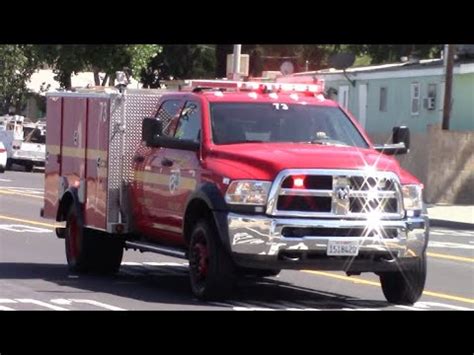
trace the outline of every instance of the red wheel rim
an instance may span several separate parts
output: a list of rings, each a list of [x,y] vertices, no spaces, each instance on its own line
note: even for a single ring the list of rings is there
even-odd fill
[[[208,271],[209,258],[209,254],[207,244],[205,239],[203,235],[198,235],[195,239],[192,247],[194,259],[193,257],[193,267],[195,275],[198,280],[202,280],[206,278]]]

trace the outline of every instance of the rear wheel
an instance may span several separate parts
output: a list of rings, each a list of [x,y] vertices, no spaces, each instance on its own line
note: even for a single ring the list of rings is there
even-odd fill
[[[424,255],[418,259],[411,269],[394,272],[388,272],[380,274],[380,279],[383,293],[388,301],[395,304],[414,304],[421,296],[423,292],[426,279],[427,270],[426,255]]]
[[[235,268],[230,256],[224,249],[214,228],[205,221],[202,220],[197,223],[193,229],[189,245],[189,263],[191,288],[196,297],[203,300],[215,300],[225,298],[229,293],[234,285],[235,277]]]
[[[117,272],[120,266],[123,254],[123,241],[115,237],[107,235],[100,235],[99,232],[88,230],[82,226],[78,218],[75,208],[72,206],[68,212],[65,233],[65,239],[66,257],[70,271],[81,272],[112,273]]]

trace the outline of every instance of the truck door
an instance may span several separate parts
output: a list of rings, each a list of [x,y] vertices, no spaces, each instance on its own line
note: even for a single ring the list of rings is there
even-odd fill
[[[159,199],[164,203],[160,228],[179,244],[183,243],[182,235],[183,221],[187,200],[190,195],[196,188],[200,175],[199,152],[179,149],[175,149],[167,148],[162,159],[163,171],[167,185]],[[202,111],[199,103],[195,101],[187,101],[181,113],[174,136],[178,140],[190,140],[196,142],[200,142],[201,131]]]
[[[135,220],[139,229],[146,235],[153,239],[157,239],[164,224],[165,209],[168,190],[168,182],[167,173],[163,161],[166,148],[160,147],[140,149],[135,157],[136,166],[135,183],[137,187],[136,192],[136,202],[134,212]],[[170,99],[164,101],[160,106],[157,113],[157,118],[163,122],[164,127],[163,134],[169,136],[173,136],[179,119],[179,114],[185,101],[178,99]]]

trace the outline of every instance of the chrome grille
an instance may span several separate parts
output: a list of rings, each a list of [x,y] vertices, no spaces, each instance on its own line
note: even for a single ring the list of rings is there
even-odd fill
[[[359,170],[343,170],[289,169],[281,172],[277,177],[271,189],[267,209],[267,214],[278,216],[319,217],[325,218],[368,218],[375,215],[385,219],[395,219],[403,217],[402,198],[400,184],[397,175],[391,172],[382,172]],[[303,178],[305,185],[297,187],[293,186],[293,179]]]

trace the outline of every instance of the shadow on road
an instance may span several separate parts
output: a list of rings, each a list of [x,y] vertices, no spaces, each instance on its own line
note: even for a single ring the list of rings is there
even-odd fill
[[[229,299],[218,304],[202,302],[194,298],[191,292],[186,267],[165,266],[142,268],[123,265],[117,275],[107,276],[83,274],[79,275],[70,273],[65,265],[57,264],[16,263],[9,263],[0,263],[0,281],[7,279],[29,280],[38,279],[57,284],[68,289],[59,290],[41,291],[55,293],[74,293],[79,290],[87,292],[102,293],[126,298],[142,302],[172,304],[174,309],[179,304],[210,307],[215,306],[288,309],[286,308],[315,309],[368,308],[374,309],[390,307],[389,303],[383,301],[352,298],[339,294],[301,287],[273,278],[259,279],[243,279],[239,281],[238,286]],[[156,305],[150,308],[156,309]]]

